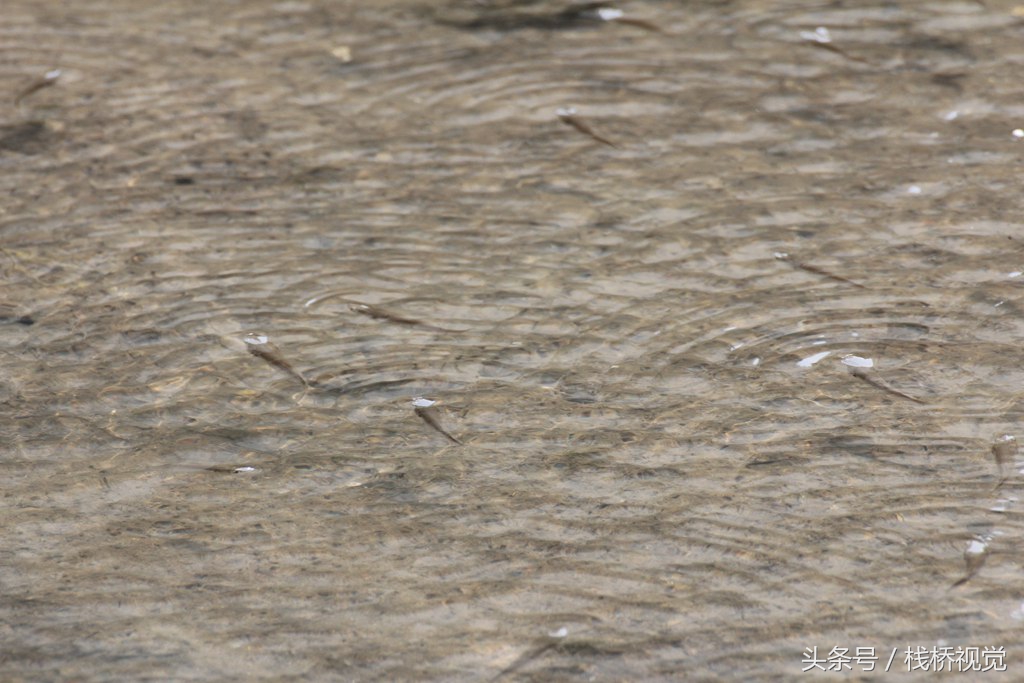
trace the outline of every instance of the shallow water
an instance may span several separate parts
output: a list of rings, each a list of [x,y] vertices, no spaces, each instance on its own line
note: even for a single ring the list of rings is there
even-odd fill
[[[906,673],[905,647],[1004,647],[1007,673],[986,672],[983,680],[1019,680],[1022,664],[1021,479],[1012,452],[999,469],[990,447],[1001,434],[1019,434],[1022,408],[1020,193],[1022,24],[1010,2],[627,2],[624,16],[655,22],[661,32],[564,10],[570,3],[378,2],[68,3],[7,0],[0,35],[7,48],[0,72],[0,382],[4,541],[0,554],[0,670],[5,680],[780,680],[803,678],[807,648],[876,648],[880,670],[894,647],[899,680],[935,680],[936,672]],[[432,397],[440,425],[465,444],[456,446],[415,414],[411,400]],[[255,331],[277,346],[284,368],[249,352],[244,338]],[[612,148],[559,120],[556,110],[568,107]],[[38,78],[58,67],[57,81],[29,93]],[[363,315],[354,304],[373,304],[393,317]],[[878,677],[856,661],[845,678]],[[872,360],[859,378],[847,355]]]

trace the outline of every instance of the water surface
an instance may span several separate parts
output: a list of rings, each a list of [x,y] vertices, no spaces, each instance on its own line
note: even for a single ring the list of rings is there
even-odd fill
[[[1005,647],[1007,673],[986,672],[985,680],[1018,680],[1022,645],[1020,477],[1012,453],[998,469],[992,442],[1019,433],[1022,410],[1020,171],[1024,118],[1020,95],[1022,21],[1009,2],[626,2],[618,8],[661,29],[605,20],[561,2],[44,2],[7,0],[0,28],[0,191],[0,434],[5,541],[0,552],[2,668],[6,680],[790,680],[802,677],[807,647],[874,647],[883,663],[893,647]],[[414,413],[413,398],[435,399],[438,422],[464,445],[451,442]],[[249,352],[245,338],[255,332],[276,346],[286,367]],[[567,107],[611,147],[558,119]],[[934,680],[936,673],[907,673],[901,649],[898,680]],[[62,70],[54,84],[30,90],[50,69]],[[858,378],[848,356],[871,360]],[[876,677],[855,665],[846,678]]]

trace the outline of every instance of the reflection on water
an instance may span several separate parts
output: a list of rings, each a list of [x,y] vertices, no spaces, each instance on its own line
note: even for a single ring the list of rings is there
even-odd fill
[[[4,676],[10,680],[297,677],[348,680],[781,680],[799,676],[807,648],[1005,647],[1007,670],[985,680],[1018,680],[1021,663],[1020,476],[1014,434],[1020,433],[1023,325],[1019,297],[1019,12],[1004,2],[622,2],[614,22],[577,2],[421,2],[65,3],[12,0],[0,27],[10,58],[0,70],[0,184],[0,388],[6,533],[1,574]]]

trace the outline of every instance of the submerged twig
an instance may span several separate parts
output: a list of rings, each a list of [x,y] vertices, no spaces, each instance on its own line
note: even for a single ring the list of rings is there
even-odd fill
[[[435,406],[436,402],[432,400],[421,397],[415,397],[412,402],[416,415],[418,416],[431,427],[456,444],[462,445],[462,442],[447,431],[440,424],[439,417]]]
[[[580,132],[605,145],[617,148],[617,145],[608,139],[600,135],[578,116],[575,108],[570,107],[556,110],[557,117],[564,123],[574,128]]]

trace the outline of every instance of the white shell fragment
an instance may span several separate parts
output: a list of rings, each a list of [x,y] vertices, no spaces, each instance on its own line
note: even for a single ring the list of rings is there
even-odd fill
[[[622,10],[611,8],[601,8],[597,10],[598,17],[605,21],[613,21],[621,18],[625,15]]]
[[[553,632],[548,632],[548,636],[552,638],[565,638],[568,634],[568,629],[564,626]]]
[[[411,402],[413,406],[423,408],[433,406],[437,402],[423,397],[415,397]]]
[[[841,362],[845,365],[857,368],[869,368],[874,366],[873,359],[865,358],[851,354],[844,357]]]

